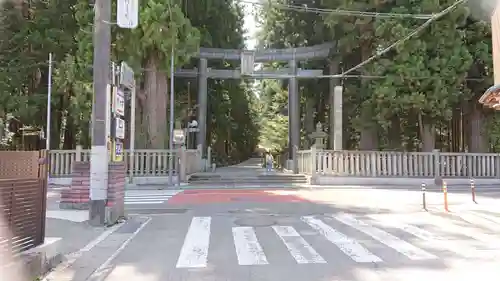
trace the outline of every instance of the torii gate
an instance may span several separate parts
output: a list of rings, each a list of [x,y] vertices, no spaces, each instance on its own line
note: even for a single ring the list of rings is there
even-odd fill
[[[478,101],[485,106],[496,110],[500,110],[500,1],[488,0],[481,0],[479,1],[473,1],[476,3],[470,5],[478,5],[474,7],[482,7],[482,11],[487,13],[488,11],[491,12],[488,16],[490,16],[492,33],[492,49],[493,55],[494,77],[494,85],[487,90],[481,97]]]
[[[199,67],[194,69],[182,69],[175,72],[175,77],[183,77],[198,78],[198,113],[197,120],[199,129],[196,143],[205,151],[206,147],[206,123],[208,98],[207,79],[241,79],[245,78],[258,79],[289,79],[289,98],[288,102],[290,159],[294,160],[293,171],[298,173],[295,151],[300,146],[300,101],[298,89],[298,79],[315,79],[323,77],[323,69],[300,69],[297,65],[299,61],[325,59],[330,55],[330,50],[336,45],[332,43],[326,43],[317,46],[284,49],[250,50],[208,48],[201,48],[197,56],[199,60]],[[337,148],[342,142],[342,97],[340,92],[336,98],[335,107],[335,142]],[[208,59],[218,60],[241,61],[241,69],[237,70],[217,69],[208,68]],[[254,71],[255,64],[264,62],[288,62],[288,68],[276,70],[270,70]]]

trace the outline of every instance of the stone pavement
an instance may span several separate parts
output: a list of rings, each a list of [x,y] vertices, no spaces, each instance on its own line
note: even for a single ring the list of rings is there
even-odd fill
[[[459,209],[464,204],[455,204],[456,210],[451,213],[420,211],[417,200],[410,191],[352,190],[291,191],[281,190],[199,190],[177,194],[156,211],[131,216],[129,220],[106,238],[84,253],[70,266],[54,272],[50,281],[137,281],[199,281],[240,280],[257,281],[275,280],[348,281],[404,281],[439,280],[469,281],[476,277],[484,281],[496,280],[500,269],[495,263],[500,256],[500,209],[477,210]]]

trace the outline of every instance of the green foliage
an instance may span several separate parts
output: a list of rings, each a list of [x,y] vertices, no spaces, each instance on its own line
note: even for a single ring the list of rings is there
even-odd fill
[[[53,148],[72,148],[78,143],[87,146],[90,140],[89,129],[92,97],[93,23],[93,10],[88,0],[51,1],[33,0],[23,6],[15,7],[10,1],[5,5],[0,22],[0,35],[5,39],[0,46],[0,119],[4,120],[7,113],[14,116],[27,125],[44,127],[46,113],[48,52],[52,52],[54,61],[52,97],[52,132]],[[169,74],[171,51],[173,46],[176,67],[190,68],[197,61],[192,58],[200,46],[210,47],[243,48],[242,12],[240,7],[227,0],[208,1],[202,5],[197,1],[149,0],[140,2],[139,28],[127,30],[112,26],[112,60],[117,61],[124,60],[136,70],[141,86],[147,72],[140,71],[151,56],[158,61],[157,73]],[[237,81],[213,81],[209,98],[212,116],[210,141],[225,143],[229,132],[231,136],[229,149],[217,154],[239,160],[248,156],[256,145],[257,133],[255,102],[248,86]],[[176,100],[183,102],[176,104],[176,112],[182,112],[186,106],[185,97],[187,81],[176,79]],[[191,93],[196,93],[196,83],[192,83]],[[221,62],[222,66],[228,67],[227,62]],[[194,105],[196,95],[192,95]]]
[[[402,146],[406,149],[417,149],[423,138],[422,133],[426,130],[427,136],[436,136],[436,143],[427,143],[425,147],[444,145],[464,150],[453,143],[464,143],[458,138],[448,139],[448,143],[442,140],[443,128],[449,129],[460,121],[457,117],[461,114],[468,118],[473,118],[468,107],[473,106],[479,97],[491,84],[491,32],[488,24],[471,19],[464,6],[460,6],[403,44],[367,65],[349,74],[382,78],[374,79],[347,78],[342,81],[344,88],[344,116],[345,142],[348,148],[357,148],[365,136],[373,149],[382,148],[397,149]],[[336,13],[318,15],[313,13],[290,11],[269,5],[262,9],[263,28],[259,43],[265,47],[298,47],[333,41],[337,42],[337,56],[330,59],[340,59],[340,70],[346,70],[358,64],[412,32],[425,21],[417,19],[401,18],[378,18],[340,15]],[[453,0],[441,1],[421,0],[388,2],[371,0],[355,1],[324,0],[307,3],[308,7],[337,9],[355,11],[371,11],[385,13],[430,14],[438,13],[453,4]],[[322,120],[328,113],[323,103],[328,103],[328,86],[321,82],[300,81],[303,100],[316,99],[316,122]],[[279,122],[266,121],[261,139],[274,139],[277,132],[273,129]],[[325,62],[305,62],[302,67],[313,68],[326,68]],[[487,124],[492,130],[489,135],[494,135],[495,117]],[[302,5],[303,1],[283,1],[279,3]],[[462,130],[471,131],[467,122]],[[487,79],[466,80],[471,77]],[[441,134],[432,129],[440,127]],[[287,107],[282,102],[279,107]],[[489,116],[485,110],[484,116]],[[456,115],[457,110],[462,113]]]

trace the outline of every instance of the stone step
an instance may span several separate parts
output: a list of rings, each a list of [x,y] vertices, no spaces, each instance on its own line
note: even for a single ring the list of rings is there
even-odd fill
[[[305,175],[295,174],[273,173],[267,173],[231,172],[225,173],[221,172],[217,173],[209,173],[198,173],[191,175],[188,181],[190,184],[203,185],[243,185],[247,184],[254,185],[264,185],[268,184],[275,185],[298,184],[308,184],[308,179]]]
[[[293,178],[259,177],[251,177],[253,178],[248,177],[228,178],[205,178],[197,177],[189,179],[189,183],[218,183],[222,184],[226,183],[233,184],[260,184],[267,183],[276,184],[299,183],[308,183],[308,179],[305,177],[297,178]]]

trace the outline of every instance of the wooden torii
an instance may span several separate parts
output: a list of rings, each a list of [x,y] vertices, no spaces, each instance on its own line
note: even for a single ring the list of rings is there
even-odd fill
[[[478,102],[482,104],[486,107],[491,108],[496,110],[500,110],[500,1],[488,0],[483,0],[475,2],[478,6],[480,4],[476,3],[482,1],[481,5],[483,5],[483,11],[492,8],[488,11],[492,11],[490,19],[491,20],[492,36],[492,51],[493,55],[494,77],[494,85],[487,90],[481,97]],[[496,8],[491,6],[496,5]]]

